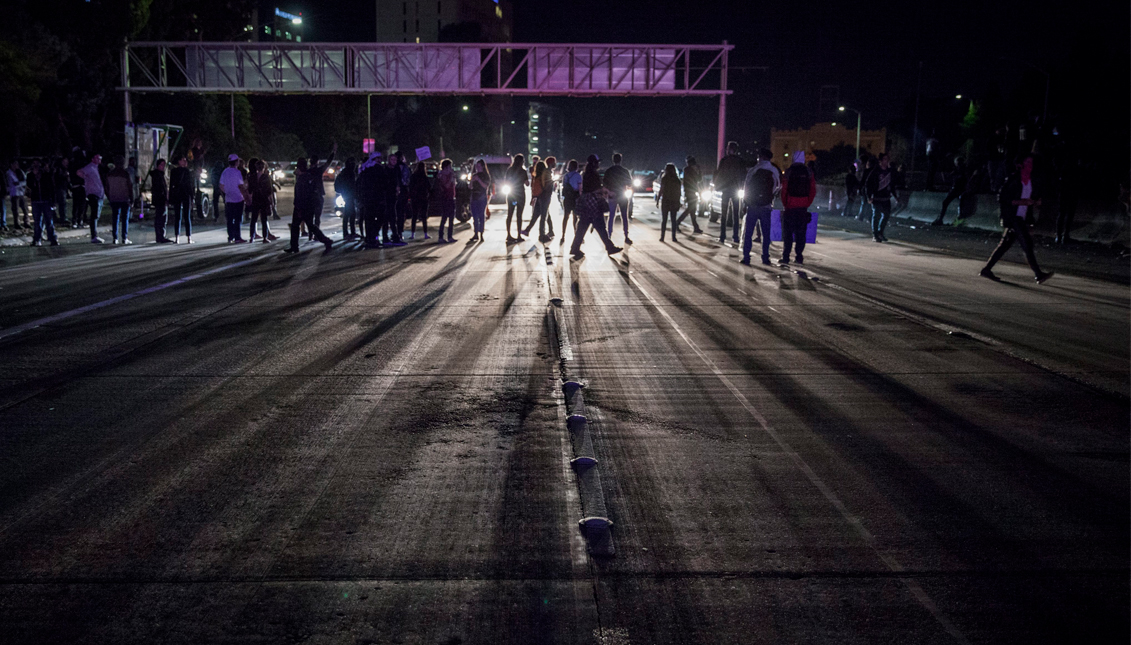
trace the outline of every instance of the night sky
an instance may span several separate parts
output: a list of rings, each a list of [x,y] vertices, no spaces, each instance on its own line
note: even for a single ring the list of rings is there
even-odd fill
[[[1073,100],[1126,103],[1131,81],[1127,75],[1130,12],[1127,2],[1070,5],[1012,0],[890,3],[736,2],[616,2],[585,0],[534,2],[519,0],[515,4],[515,41],[533,42],[718,43],[725,40],[735,45],[731,67],[765,67],[769,69],[731,70],[730,87],[736,92],[729,100],[728,136],[748,146],[765,141],[771,127],[792,128],[845,117],[820,109],[820,92],[823,85],[839,85],[839,101],[862,111],[864,128],[891,127],[909,121],[915,97],[919,61],[923,62],[922,95],[926,100],[954,96],[1019,95],[1039,114],[1044,90],[1044,76],[1011,58],[1025,60],[1052,73],[1051,113]],[[630,101],[615,99],[552,101],[564,107],[570,131],[583,126],[619,132],[622,139],[647,137],[639,152],[648,157],[681,158],[686,150],[712,156],[717,124],[717,100],[685,99]],[[364,0],[340,0],[329,10],[292,5],[308,16],[308,40],[372,41],[374,3]],[[1087,89],[1093,96],[1067,96],[1082,75],[1113,71],[1115,76]],[[931,126],[921,121],[921,131]]]

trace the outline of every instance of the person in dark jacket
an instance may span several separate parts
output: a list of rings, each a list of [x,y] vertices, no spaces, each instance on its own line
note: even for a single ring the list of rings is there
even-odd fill
[[[891,201],[893,196],[895,175],[893,170],[890,166],[890,159],[887,153],[881,153],[878,158],[878,165],[869,174],[865,184],[865,194],[867,201],[872,207],[872,223],[873,241],[886,243],[887,239],[884,233],[891,211]]]
[[[746,165],[738,154],[739,147],[737,142],[732,141],[728,143],[726,156],[719,163],[714,176],[715,190],[721,193],[720,232],[719,243],[725,242],[728,225],[728,221],[732,223],[734,244],[739,242],[739,226],[741,206],[741,200],[738,196],[738,192],[741,188],[746,175]]]
[[[273,182],[266,164],[263,160],[258,159],[251,165],[248,183],[251,200],[250,213],[249,242],[253,242],[256,237],[256,228],[257,220],[261,221],[262,237],[263,243],[269,243],[278,239],[270,230],[268,221],[272,213]]]
[[[526,188],[530,183],[530,178],[524,166],[525,158],[523,154],[515,154],[511,165],[504,174],[504,184],[503,191],[506,196],[508,205],[506,224],[507,230],[507,243],[523,242],[522,233],[522,216],[526,200]],[[510,234],[512,218],[516,220],[515,236]]]
[[[774,198],[781,190],[781,178],[780,173],[772,161],[772,152],[764,148],[758,152],[758,163],[748,172],[744,185],[745,202],[747,209],[742,238],[743,257],[740,263],[750,265],[750,255],[753,242],[760,241],[762,246],[761,261],[763,265],[770,265],[771,223],[772,205]],[[756,225],[761,231],[761,237],[755,241],[754,236]]]
[[[85,225],[85,219],[87,204],[84,181],[78,175],[78,170],[88,163],[85,152],[77,146],[73,148],[68,170],[69,176],[68,184],[72,200],[71,211],[71,227],[77,229]]]
[[[385,216],[383,196],[381,185],[384,180],[384,163],[380,152],[373,151],[367,160],[360,165],[356,185],[358,205],[361,211],[363,241],[366,248],[381,248],[380,231]]]
[[[358,235],[358,212],[356,187],[357,177],[357,160],[353,157],[348,157],[344,166],[338,173],[334,182],[334,191],[342,201],[342,230],[344,239],[356,239]]]
[[[169,190],[166,178],[166,162],[163,158],[156,162],[154,169],[150,171],[149,176],[152,203],[155,211],[154,223],[155,239],[157,243],[161,244],[174,242],[166,237],[166,229],[169,199]]]
[[[585,256],[580,247],[590,226],[596,230],[609,255],[613,255],[624,250],[614,245],[605,229],[603,213],[608,207],[610,199],[609,191],[602,184],[602,178],[599,171],[600,161],[598,155],[590,155],[583,173],[581,191],[577,204],[578,222],[571,248],[571,255],[574,260],[579,260]]]
[[[49,169],[44,169],[40,160],[35,160],[32,164],[31,171],[26,174],[26,194],[31,204],[34,223],[34,234],[31,246],[42,246],[42,240],[45,229],[47,238],[52,247],[58,245],[53,219],[53,206],[56,195],[53,174]]]
[[[665,232],[670,216],[671,228],[671,238],[674,243],[677,239],[677,216],[681,202],[681,196],[682,182],[674,164],[668,163],[665,168],[660,180],[660,190],[658,196],[660,201],[662,218],[660,241],[664,241]]]
[[[132,179],[127,168],[119,163],[106,175],[106,195],[111,208],[112,242],[118,244],[128,245],[133,243],[128,237],[128,230],[131,211],[131,205],[134,192]]]
[[[410,239],[415,239],[417,221],[421,222],[423,238],[430,239],[427,230],[427,224],[429,201],[431,185],[423,162],[418,162],[409,180],[408,192],[412,215]]]
[[[191,222],[192,216],[191,203],[194,190],[192,173],[187,158],[180,154],[176,159],[174,167],[171,169],[169,187],[169,198],[171,218],[174,228],[174,242],[179,242],[180,231],[183,224],[187,243],[191,244]]]
[[[932,226],[944,225],[944,220],[948,207],[953,200],[959,199],[959,207],[958,220],[965,219],[960,198],[966,189],[968,179],[965,161],[961,156],[954,158],[954,170],[951,175],[951,186],[942,203],[940,213],[936,219],[932,222]]]
[[[697,221],[700,208],[700,198],[699,194],[702,189],[702,174],[694,156],[689,155],[686,158],[682,176],[684,197],[687,207],[677,220],[677,227],[690,214],[693,227],[693,234],[700,234],[702,231]]]
[[[69,226],[66,215],[66,207],[67,197],[70,186],[69,160],[64,156],[55,160],[53,167],[53,180],[55,191],[55,197],[56,209],[55,216],[60,226]]]
[[[619,207],[621,215],[625,244],[632,244],[629,234],[630,205],[631,197],[627,192],[632,188],[632,173],[622,165],[622,155],[617,153],[612,156],[613,165],[603,174],[603,185],[609,192],[609,215],[607,225],[610,238],[612,234],[614,225],[614,218]]]
[[[846,203],[841,215],[848,216],[854,211],[859,195],[862,183],[860,178],[857,174],[859,170],[859,159],[852,164],[845,176]]]
[[[300,224],[305,224],[312,237],[325,245],[327,251],[331,250],[332,242],[318,227],[314,221],[315,212],[323,202],[318,186],[322,184],[323,174],[332,161],[338,147],[335,142],[325,162],[311,167],[305,158],[300,158],[297,163],[294,193],[294,207],[290,229],[290,245],[284,252],[297,253],[299,249]]]
[[[1040,183],[1033,175],[1034,157],[1030,154],[1023,157],[1017,167],[1017,172],[1006,180],[999,194],[999,204],[1001,211],[1001,223],[1004,229],[1001,240],[979,275],[990,280],[1000,280],[991,270],[1016,240],[1020,242],[1027,261],[1034,274],[1037,283],[1043,283],[1053,276],[1053,272],[1042,272],[1035,257],[1033,243],[1029,229],[1035,221],[1034,209],[1040,207],[1042,195]]]
[[[403,234],[406,220],[410,215],[410,205],[409,186],[411,178],[411,170],[404,152],[397,152],[395,156],[397,160],[396,169],[397,188],[396,203],[396,223],[394,235],[395,242],[404,245]]]
[[[795,262],[803,265],[803,253],[806,241],[806,232],[812,217],[809,208],[816,196],[816,186],[814,173],[806,166],[804,152],[798,150],[794,155],[794,162],[783,174],[781,182],[781,199],[783,206],[781,218],[783,252],[781,263],[788,264],[791,252],[796,244]]]
[[[1055,243],[1060,244],[1066,244],[1071,240],[1070,235],[1073,221],[1077,208],[1081,186],[1081,167],[1078,159],[1072,159],[1065,164],[1061,171],[1059,186],[1059,197],[1056,224],[1056,234]]]

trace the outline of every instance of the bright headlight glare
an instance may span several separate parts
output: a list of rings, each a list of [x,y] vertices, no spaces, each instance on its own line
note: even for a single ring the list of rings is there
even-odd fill
[[[737,196],[740,200],[745,198],[745,191],[741,189],[737,191]]]
[[[344,208],[345,206],[345,202],[344,198],[340,195],[338,195],[335,200],[335,206],[338,208]]]
[[[501,191],[503,195],[509,195],[511,191],[511,187],[508,185],[504,185],[501,187]]]
[[[468,174],[463,174],[461,178],[463,179],[461,180],[467,181],[470,179],[470,175]]]
[[[633,192],[631,189],[627,189],[626,191],[625,189],[624,195],[626,198],[630,198],[633,196]]]
[[[640,187],[642,182],[639,178],[635,178],[632,182],[633,187]]]

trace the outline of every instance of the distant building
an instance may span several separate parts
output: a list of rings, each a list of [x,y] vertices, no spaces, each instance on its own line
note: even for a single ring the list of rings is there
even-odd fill
[[[564,140],[564,129],[562,113],[559,109],[543,103],[530,102],[527,114],[528,146],[527,159],[536,154],[543,159],[549,156],[554,156],[560,161],[565,161]]]
[[[770,150],[779,161],[784,161],[786,157],[791,157],[794,151],[800,150],[810,153],[818,150],[828,151],[839,144],[856,147],[856,129],[841,122],[819,123],[808,129],[788,130],[771,129]],[[860,151],[874,155],[886,151],[886,127],[878,130],[860,130]]]
[[[253,11],[253,19],[259,26],[255,28],[248,26],[249,30],[253,29],[255,36],[253,40],[260,42],[291,42],[300,43],[304,42],[305,23],[301,12],[290,13],[275,6],[271,12],[258,10]]]
[[[376,0],[376,42],[425,43],[439,42],[442,29],[456,25],[478,27],[478,39],[484,42],[511,42],[513,30],[512,0]]]

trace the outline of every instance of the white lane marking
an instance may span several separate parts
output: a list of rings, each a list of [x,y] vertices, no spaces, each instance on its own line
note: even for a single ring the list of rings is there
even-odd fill
[[[777,432],[760,412],[753,406],[742,392],[713,361],[690,338],[680,327],[668,312],[643,287],[634,276],[627,277],[640,292],[667,321],[672,328],[736,398],[745,410],[754,418],[764,431],[795,464],[799,469],[888,568],[894,573],[902,573],[906,571],[898,560],[884,552],[877,543],[875,536],[864,526],[862,520],[851,512],[840,498],[816,473],[812,468]],[[971,643],[946,616],[915,579],[900,577],[912,595],[936,620],[955,641],[967,645]]]
[[[35,328],[63,320],[102,308],[179,285],[223,271],[247,265],[261,260],[269,256],[265,254],[258,257],[234,263],[189,276],[183,277],[173,281],[140,290],[132,293],[119,296],[71,310],[36,320],[0,331],[0,340],[4,339]]]

